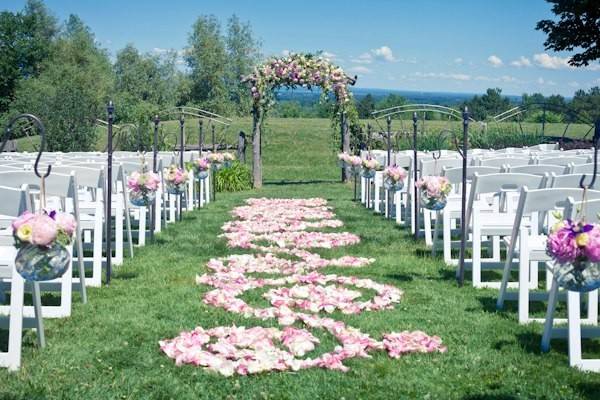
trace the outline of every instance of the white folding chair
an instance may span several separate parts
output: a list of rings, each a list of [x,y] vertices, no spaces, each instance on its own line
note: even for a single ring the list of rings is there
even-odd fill
[[[452,241],[452,235],[460,233],[455,230],[461,217],[461,193],[460,188],[462,184],[462,167],[456,167],[452,168],[444,167],[442,174],[448,179],[453,188],[453,192],[448,197],[448,201],[445,208],[437,212],[434,229],[432,251],[432,255],[435,256],[438,247],[440,223],[442,225],[443,249],[444,262],[448,265],[458,265],[459,259],[452,257],[452,248],[459,248],[460,241]],[[500,167],[470,166],[467,169],[467,195],[474,174],[484,175],[495,173],[500,173]]]
[[[41,307],[40,290],[38,283],[33,283],[33,298],[35,314],[31,319],[23,316],[25,283],[23,279],[17,272],[15,268],[15,257],[17,253],[12,236],[12,230],[10,226],[12,220],[27,210],[31,210],[30,199],[26,184],[19,189],[0,186],[0,221],[0,281],[8,281],[11,285],[7,288],[10,292],[10,305],[0,308],[0,327],[9,330],[7,352],[0,351],[0,367],[7,368],[12,371],[20,369],[21,359],[22,332],[23,328],[36,328],[39,347],[45,347],[44,331]],[[4,289],[0,286],[0,304],[4,301]]]
[[[524,186],[539,188],[545,186],[545,177],[523,174],[506,173],[482,175],[474,173],[466,211],[466,219],[472,239],[472,256],[471,265],[473,286],[479,288],[487,287],[498,288],[502,282],[482,281],[482,269],[501,269],[504,265],[500,260],[500,238],[511,234],[515,208],[512,203],[514,199],[511,195],[518,191]],[[482,251],[483,238],[487,238],[492,241],[492,258],[482,259]]]
[[[77,261],[79,276],[85,276],[85,269],[83,259],[83,250],[79,211],[78,188],[74,174],[66,175],[52,172],[45,180],[45,191],[50,207],[58,211],[67,212],[66,204],[69,200],[73,202],[73,213],[77,223],[74,246],[76,246],[78,255]],[[70,316],[72,300],[72,287],[79,288],[83,303],[87,303],[87,297],[85,281],[75,280],[73,274],[73,265],[76,261],[73,259],[69,268],[62,277],[53,280],[40,283],[41,290],[60,293],[60,305],[42,305],[42,316],[49,318],[62,318]],[[17,187],[21,184],[26,184],[31,188],[39,188],[39,178],[27,171],[17,172],[0,172],[0,181],[8,186]],[[32,316],[34,311],[32,307],[25,307],[24,312],[25,316]],[[73,245],[66,249],[73,255]],[[31,201],[32,209],[36,209],[35,202]]]
[[[545,301],[548,297],[548,292],[541,292],[531,293],[531,290],[538,288],[538,267],[539,261],[545,263],[551,260],[546,251],[547,230],[555,221],[552,216],[552,211],[562,211],[566,203],[566,198],[570,196],[581,197],[584,190],[576,188],[548,188],[533,190],[522,187],[510,237],[505,237],[508,246],[499,295],[497,302],[497,308],[503,308],[505,300],[518,300],[518,317],[519,323],[524,324],[535,321],[544,322],[539,318],[533,318],[529,316],[529,306],[531,301]],[[508,293],[510,274],[516,259],[518,263],[519,278],[517,283],[518,293]],[[551,271],[546,268],[546,289],[549,290],[552,279]],[[600,199],[600,191],[590,191],[587,196],[591,199]]]
[[[584,371],[600,372],[600,359],[583,359],[581,337],[600,337],[600,329],[596,326],[588,326],[582,327],[582,324],[598,325],[598,289],[588,292],[588,298],[587,307],[588,315],[587,319],[581,319],[581,293],[573,291],[567,291],[567,329],[554,327],[554,315],[558,298],[558,284],[553,278],[549,297],[543,336],[541,344],[542,351],[549,351],[551,338],[568,338],[569,365]],[[585,203],[575,201],[573,197],[569,197],[565,209],[565,217],[573,219],[577,217],[577,211],[585,205],[585,215],[597,220],[600,213],[600,200],[590,200]]]

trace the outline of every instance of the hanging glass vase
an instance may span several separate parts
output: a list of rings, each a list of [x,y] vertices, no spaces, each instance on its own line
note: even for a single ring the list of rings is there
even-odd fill
[[[553,272],[556,280],[559,286],[570,291],[587,292],[600,288],[600,263],[588,262],[581,262],[560,264],[556,264]]]
[[[178,183],[172,182],[167,182],[166,185],[166,189],[169,194],[178,195],[184,192],[185,190],[185,182],[177,184]]]
[[[150,205],[154,201],[155,197],[155,191],[133,191],[133,190],[129,192],[129,198],[132,205],[140,207]]]
[[[57,243],[47,246],[40,246],[29,244],[22,246],[18,251],[15,260],[15,266],[18,273],[27,281],[47,281],[61,277],[67,270],[71,261],[71,257],[69,251],[63,246]]]
[[[197,180],[205,180],[209,175],[209,171],[207,170],[197,170],[195,174]]]
[[[375,169],[367,169],[363,168],[362,172],[362,176],[367,179],[371,179],[375,177],[376,171]]]
[[[441,210],[445,207],[447,203],[447,196],[442,194],[438,196],[429,196],[427,190],[420,190],[420,202],[421,206],[428,210],[437,211]]]
[[[386,178],[384,181],[384,188],[388,191],[394,192],[402,190],[404,186],[404,182],[402,180],[396,181],[390,178]]]

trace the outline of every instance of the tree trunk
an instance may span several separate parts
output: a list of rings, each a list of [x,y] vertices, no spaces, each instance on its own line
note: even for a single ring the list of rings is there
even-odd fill
[[[350,133],[348,128],[347,119],[347,114],[344,112],[342,112],[340,125],[341,125],[342,146],[342,151],[348,153],[350,152]],[[342,169],[342,182],[348,182],[349,178],[349,170],[345,165]]]
[[[262,188],[262,172],[261,149],[261,119],[260,110],[258,107],[254,107],[253,112],[253,174],[254,188]]]

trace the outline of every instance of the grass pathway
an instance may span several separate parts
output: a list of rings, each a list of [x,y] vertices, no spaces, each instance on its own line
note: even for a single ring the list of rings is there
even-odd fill
[[[72,318],[47,322],[47,349],[40,352],[34,347],[35,335],[27,334],[22,369],[14,375],[0,369],[0,399],[71,398],[115,399],[143,398],[206,399],[231,398],[313,399],[320,398],[510,398],[595,398],[600,391],[600,375],[580,373],[567,367],[566,344],[560,341],[554,342],[552,352],[542,355],[539,351],[541,325],[518,326],[513,308],[501,313],[494,311],[494,291],[456,288],[451,270],[438,259],[431,259],[421,242],[415,243],[404,231],[350,201],[351,188],[338,184],[267,185],[262,191],[219,195],[218,203],[186,215],[183,222],[171,226],[157,238],[157,243],[137,251],[136,257],[118,269],[110,288],[90,289],[88,306],[75,302]],[[398,286],[404,291],[403,299],[394,309],[339,317],[344,322],[376,337],[385,332],[417,329],[441,336],[448,348],[448,354],[412,354],[395,361],[383,353],[373,353],[373,359],[351,359],[346,362],[351,369],[348,373],[315,369],[292,373],[272,373],[256,376],[226,378],[191,366],[177,367],[159,351],[158,340],[175,336],[181,331],[197,326],[240,325],[251,326],[251,320],[201,303],[201,297],[206,288],[195,285],[194,279],[209,259],[233,253],[217,236],[223,223],[230,219],[229,211],[244,199],[263,195],[273,197],[325,197],[345,224],[344,230],[360,235],[363,242],[354,246],[317,252],[328,258],[344,255],[373,256],[378,260],[370,267],[353,270],[352,275]]]

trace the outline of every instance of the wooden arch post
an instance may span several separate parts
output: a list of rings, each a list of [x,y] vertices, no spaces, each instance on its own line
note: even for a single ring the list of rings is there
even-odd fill
[[[254,106],[252,111],[253,117],[253,165],[252,169],[253,173],[253,184],[254,188],[262,188],[262,165],[261,152],[261,112],[260,107]]]

